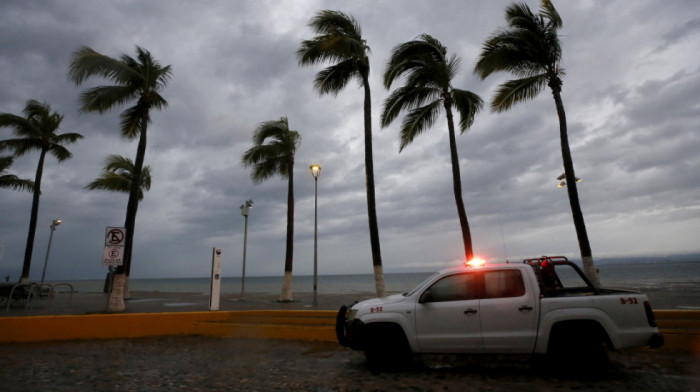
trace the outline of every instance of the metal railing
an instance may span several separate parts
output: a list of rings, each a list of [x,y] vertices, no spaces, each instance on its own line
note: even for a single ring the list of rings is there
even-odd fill
[[[56,296],[56,287],[66,286],[69,290],[68,293],[70,294],[68,304],[72,303],[72,297],[75,290],[71,284],[62,282],[53,284],[28,282],[14,284],[5,297],[5,291],[0,292],[0,305],[2,305],[4,299],[5,311],[9,312],[11,306],[24,305],[24,309],[27,310],[31,308],[33,299],[46,299],[53,301]]]

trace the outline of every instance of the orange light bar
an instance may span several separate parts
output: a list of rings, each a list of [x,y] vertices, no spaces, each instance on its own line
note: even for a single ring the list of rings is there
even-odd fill
[[[483,267],[486,263],[486,261],[480,258],[476,257],[466,262],[467,267],[468,266],[473,267]]]

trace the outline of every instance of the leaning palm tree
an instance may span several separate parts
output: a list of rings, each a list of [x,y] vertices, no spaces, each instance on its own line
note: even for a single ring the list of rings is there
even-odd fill
[[[393,91],[385,101],[381,118],[381,127],[387,127],[403,111],[407,111],[400,128],[400,152],[413,141],[415,137],[431,127],[444,107],[447,120],[453,181],[453,189],[462,233],[465,255],[467,261],[474,257],[471,235],[463,200],[459,162],[453,117],[453,107],[461,114],[459,123],[462,134],[472,125],[475,116],[479,111],[483,104],[479,96],[469,91],[453,88],[452,81],[459,69],[460,59],[455,55],[447,58],[447,50],[436,38],[424,33],[418,39],[400,44],[393,49],[384,74],[384,85],[388,90],[397,78],[405,76],[405,85]]]
[[[7,170],[12,164],[14,160],[12,156],[7,156],[3,157],[0,157],[0,188],[6,188],[14,190],[23,191],[33,191],[34,187],[34,182],[30,180],[26,179],[22,179],[12,174],[5,174]]]
[[[287,117],[282,117],[278,120],[263,122],[256,129],[253,135],[254,146],[245,152],[242,158],[242,162],[245,167],[252,167],[251,177],[255,183],[259,183],[277,174],[288,181],[287,208],[287,231],[284,273],[284,281],[279,302],[293,302],[292,291],[293,249],[294,223],[294,207],[293,172],[295,153],[301,141],[301,136],[296,130],[290,130]]]
[[[526,4],[516,3],[506,7],[506,20],[508,27],[497,31],[485,41],[474,71],[483,79],[496,72],[503,71],[510,72],[518,78],[504,83],[499,87],[492,100],[491,107],[495,112],[502,112],[511,108],[514,104],[532,99],[548,86],[551,90],[559,119],[559,131],[563,162],[568,194],[583,264],[585,272],[594,285],[599,286],[599,279],[592,257],[592,253],[578,196],[573,163],[569,145],[566,118],[561,93],[564,71],[561,65],[562,50],[557,32],[562,26],[562,20],[550,0],[542,0],[539,14],[535,15]]]
[[[123,265],[117,268],[114,287],[108,305],[108,312],[119,312],[124,310],[124,296],[128,291],[128,278],[130,271],[136,214],[138,208],[140,187],[147,142],[147,133],[148,125],[151,121],[150,114],[151,109],[164,109],[168,103],[160,94],[167,84],[171,76],[171,66],[163,66],[154,59],[149,51],[136,46],[136,58],[123,54],[117,59],[106,56],[84,46],[74,52],[67,76],[79,86],[89,78],[95,76],[101,76],[114,84],[94,87],[82,92],[80,98],[82,112],[103,112],[134,101],[134,105],[127,108],[120,115],[122,136],[130,140],[138,138],[138,146],[132,174],[132,179],[126,213],[125,224],[126,233]]]
[[[314,88],[321,94],[331,93],[337,95],[352,78],[356,79],[364,89],[364,133],[365,155],[366,189],[371,250],[377,296],[385,296],[385,289],[376,208],[372,145],[371,100],[369,81],[370,66],[368,55],[370,48],[362,37],[360,24],[351,16],[339,11],[324,10],[319,12],[311,20],[309,24],[317,35],[311,40],[304,40],[297,52],[299,63],[303,66],[329,62],[334,63],[316,74]]]
[[[130,191],[133,178],[134,164],[131,159],[118,155],[109,155],[105,162],[105,166],[101,175],[86,186],[87,189],[92,190],[100,189],[115,192],[129,193]],[[150,166],[143,166],[141,174],[141,185],[139,188],[138,201],[143,200],[144,192],[150,190],[151,183]]]
[[[118,155],[109,155],[105,162],[105,166],[100,176],[85,187],[90,190],[100,189],[115,192],[129,193],[130,192],[134,169],[134,164],[131,159]],[[138,198],[139,201],[143,200],[144,192],[150,190],[151,183],[150,166],[144,166],[142,170],[141,181]],[[114,272],[114,268],[110,264],[105,283],[105,292],[112,292]]]
[[[64,117],[56,112],[52,112],[49,104],[39,102],[35,100],[28,100],[23,111],[26,117],[5,113],[0,115],[0,127],[7,127],[12,128],[14,134],[18,138],[0,141],[0,150],[8,149],[14,151],[14,156],[20,156],[32,150],[39,150],[40,154],[34,182],[32,204],[29,228],[22,271],[20,282],[28,281],[37,222],[44,163],[46,154],[50,152],[60,163],[72,157],[72,153],[63,145],[76,142],[83,136],[77,133],[57,134],[57,132]]]

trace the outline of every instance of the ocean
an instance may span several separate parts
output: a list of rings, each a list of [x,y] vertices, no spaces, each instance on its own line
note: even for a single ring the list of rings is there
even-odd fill
[[[668,290],[681,292],[686,291],[700,291],[700,262],[681,262],[673,263],[660,263],[630,264],[603,264],[598,266],[602,287],[619,288],[646,291]],[[193,278],[143,279],[134,278],[130,280],[130,290],[138,291],[182,292],[187,293],[209,293],[210,277]],[[318,294],[351,294],[370,293],[375,291],[373,274],[358,274],[356,275],[320,275],[317,279]],[[422,272],[418,273],[385,273],[387,293],[407,292],[434,272]],[[245,277],[245,293],[276,294],[280,292],[283,277]],[[102,292],[104,280],[79,280],[70,282],[78,292]],[[293,277],[293,293],[309,293],[313,291],[313,277],[303,275]],[[221,283],[221,292],[232,294],[241,293],[241,277],[224,277]]]

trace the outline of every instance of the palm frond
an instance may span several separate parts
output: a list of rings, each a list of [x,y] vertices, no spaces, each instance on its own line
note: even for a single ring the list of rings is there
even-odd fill
[[[4,172],[13,164],[14,160],[15,159],[11,156],[0,156],[0,173]]]
[[[437,63],[436,70],[444,70],[447,63],[446,57],[446,49],[438,40],[427,34],[423,34],[416,40],[406,42],[395,46],[392,50],[392,54],[385,68],[384,79],[384,84],[387,89],[390,88],[394,80],[404,75],[408,78],[417,78],[417,73],[421,73],[430,74],[430,72],[425,72],[425,68]]]
[[[60,144],[67,144],[74,143],[83,138],[83,135],[82,135],[78,133],[65,133],[63,134],[59,134],[55,135],[55,143]]]
[[[0,175],[0,188],[4,188],[18,191],[22,191],[33,192],[36,184],[32,181],[27,179],[22,179],[14,175],[9,174],[7,175]]]
[[[431,128],[439,115],[442,103],[441,101],[437,100],[426,105],[409,111],[402,122],[400,133],[400,152],[415,139],[414,138],[426,130]]]
[[[114,192],[129,193],[133,179],[133,173],[135,169],[133,161],[126,157],[118,155],[110,155],[105,161],[105,166],[101,175],[84,188],[91,190],[106,190]],[[150,166],[146,165],[141,169],[141,184],[138,191],[138,200],[144,199],[144,191],[150,190],[151,184],[151,177]]]
[[[146,124],[150,123],[150,114],[148,108],[143,105],[138,104],[125,109],[120,115],[120,125],[122,137],[123,137],[129,140],[133,140],[139,136],[144,125],[144,118]]]
[[[8,168],[12,165],[13,161],[13,157],[9,156],[0,157],[0,188],[3,188],[20,191],[27,191],[32,192],[34,189],[34,182],[30,180],[20,178],[15,175],[11,174],[5,174]]]
[[[71,158],[72,154],[68,149],[63,146],[58,144],[54,144],[53,146],[48,149],[53,156],[60,162]]]
[[[506,7],[505,18],[508,25],[512,28],[529,30],[536,29],[536,22],[537,18],[526,3],[515,3]]]
[[[475,66],[474,72],[483,79],[495,72],[504,71],[510,72],[520,77],[528,77],[540,72],[545,68],[548,59],[540,56],[542,50],[537,50],[533,49],[529,39],[529,33],[525,32],[520,32],[516,33],[504,30],[499,32],[488,39],[484,44],[480,55]]]
[[[547,74],[541,74],[532,77],[519,79],[515,80],[511,80],[501,85],[495,93],[491,103],[491,107],[493,111],[500,112],[510,109],[514,104],[532,99],[547,85]]]
[[[8,139],[0,141],[0,151],[7,150],[13,151],[13,155],[17,157],[21,156],[30,151],[35,150],[40,150],[44,147],[41,138],[18,138],[16,139]]]
[[[356,62],[352,59],[350,59],[325,68],[317,73],[314,82],[314,88],[321,94],[332,94],[336,95],[346,86],[350,79],[359,76]]]
[[[383,109],[381,115],[381,127],[388,127],[403,110],[411,110],[421,106],[426,102],[439,100],[441,91],[434,88],[422,87],[404,86],[393,91],[383,104]]]
[[[80,94],[81,111],[86,112],[96,111],[100,113],[104,113],[114,107],[122,105],[138,97],[138,91],[129,86],[116,85],[114,86],[99,86],[87,89]]]
[[[101,76],[118,84],[127,84],[135,78],[138,78],[138,74],[131,67],[126,66],[134,60],[127,55],[122,55],[122,61],[117,60],[101,54],[86,46],[83,46],[73,53],[72,61],[69,67],[68,76],[69,80],[74,81],[76,85],[80,85],[91,76]]]
[[[476,94],[467,90],[453,89],[452,92],[452,101],[453,105],[460,114],[460,120],[459,122],[461,133],[464,133],[473,123],[475,117],[483,107],[483,100]]]
[[[552,29],[558,29],[563,26],[563,22],[559,14],[555,8],[550,0],[542,0],[541,4],[540,9],[541,14],[548,20],[551,25]]]
[[[341,11],[323,10],[317,13],[309,22],[309,26],[313,28],[315,34],[323,35],[327,34],[342,35],[361,39],[362,34],[361,27],[354,17]]]
[[[40,130],[31,122],[27,119],[20,116],[8,113],[2,113],[0,116],[0,127],[4,127],[11,128],[15,135],[24,137],[29,136],[37,136],[41,135]]]
[[[11,127],[17,138],[0,141],[0,150],[12,150],[15,156],[20,156],[32,150],[50,151],[60,161],[71,157],[70,152],[62,145],[74,143],[83,136],[77,133],[56,134],[64,117],[56,112],[52,112],[49,104],[33,100],[28,100],[23,110],[26,118],[10,114],[0,114],[0,127]]]
[[[361,28],[358,22],[351,16],[339,11],[324,10],[317,13],[311,20],[309,24],[317,35],[312,40],[304,40],[296,53],[301,66],[316,64],[322,62],[342,62],[354,58],[358,63],[370,67],[367,58],[370,48],[362,38]]]
[[[274,175],[279,174],[283,179],[288,177],[293,164],[295,153],[301,141],[301,135],[296,131],[289,129],[289,125],[287,117],[282,117],[278,120],[262,122],[255,130],[253,136],[254,146],[243,153],[242,160],[242,164],[246,167],[252,167],[251,177],[255,183],[259,183]]]

